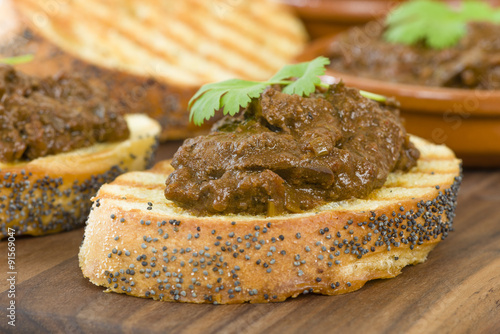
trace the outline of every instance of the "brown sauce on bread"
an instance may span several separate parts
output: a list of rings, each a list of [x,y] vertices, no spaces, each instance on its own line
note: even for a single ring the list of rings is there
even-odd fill
[[[218,122],[209,135],[186,140],[174,157],[172,164],[175,170],[166,181],[165,196],[180,206],[198,215],[237,213],[272,215],[301,212],[331,201],[365,197],[374,189],[382,186],[390,172],[397,169],[407,170],[415,165],[420,153],[409,140],[394,103],[382,105],[361,96],[357,90],[333,84],[328,91],[315,93],[308,97],[284,94],[278,87],[270,87],[236,117],[227,117]]]
[[[363,77],[392,82],[429,86],[474,89],[500,89],[500,25],[496,24],[474,22],[467,25],[467,33],[456,46],[440,50],[428,48],[423,43],[413,46],[389,43],[383,39],[383,30],[372,30],[368,24],[363,28],[355,28],[339,35],[331,47],[329,54],[331,61],[330,67],[337,71]]]
[[[119,107],[111,103],[107,97],[105,92],[92,87],[81,79],[62,76],[43,78],[30,77],[19,72],[8,66],[0,66],[0,162],[30,161],[37,158],[91,146],[96,143],[126,140],[129,136],[129,130]]]

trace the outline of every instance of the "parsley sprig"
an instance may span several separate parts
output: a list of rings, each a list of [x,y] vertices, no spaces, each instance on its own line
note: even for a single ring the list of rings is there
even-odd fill
[[[387,29],[383,37],[390,42],[408,45],[412,45],[422,41],[429,47],[435,49],[442,49],[454,46],[467,32],[467,23],[474,21],[500,23],[500,9],[494,9],[487,3],[481,1],[471,0],[462,2],[460,8],[453,8],[444,2],[429,0],[415,0],[404,3],[389,14],[386,20]]]
[[[286,65],[267,81],[249,81],[238,79],[232,79],[220,82],[212,83],[202,86],[198,92],[193,96],[189,102],[188,107],[190,111],[190,120],[199,125],[214,116],[216,110],[222,109],[223,114],[233,116],[239,112],[241,107],[245,107],[250,103],[253,98],[258,98],[267,86],[278,84],[283,86],[282,92],[290,95],[295,94],[302,96],[308,96],[316,90],[316,87],[324,87],[328,89],[329,85],[322,83],[320,77],[325,74],[326,67],[330,62],[328,58],[323,57],[319,57],[311,61],[290,65]],[[371,93],[360,91],[360,93],[366,97],[383,103],[387,99],[383,96]]]
[[[324,57],[318,57],[310,62],[288,65],[285,66],[270,79],[263,82],[234,79],[204,85],[192,98],[189,102],[190,118],[196,125],[201,125],[204,121],[209,119],[214,116],[215,110],[222,109],[224,115],[228,114],[232,116],[239,112],[241,107],[245,107],[250,103],[252,98],[258,98],[265,88],[271,85],[279,84],[284,86],[283,92],[287,94],[297,94],[303,96],[308,96],[315,91],[316,87],[322,85],[319,76],[325,75],[325,66],[330,63],[329,59]],[[296,80],[289,80],[292,78],[296,78]]]
[[[26,63],[32,61],[34,58],[33,54],[27,54],[19,56],[4,58],[0,58],[0,63],[6,64],[9,65],[16,65]]]

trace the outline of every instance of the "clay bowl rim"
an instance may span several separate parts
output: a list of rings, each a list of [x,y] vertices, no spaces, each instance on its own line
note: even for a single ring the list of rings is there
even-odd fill
[[[302,17],[308,19],[332,21],[345,22],[355,22],[360,23],[375,19],[385,15],[395,5],[405,0],[338,0],[334,1],[330,0],[282,0],[282,2],[291,7]]]
[[[384,16],[394,7],[409,0],[281,0],[281,2],[292,8],[303,18],[311,20],[316,20],[331,21],[347,23],[363,23]],[[443,0],[453,5],[459,5],[462,0]],[[500,0],[485,0],[496,6],[500,6]]]
[[[401,102],[403,110],[411,110],[428,113],[437,114],[441,114],[448,109],[453,110],[456,104],[466,102],[477,103],[477,107],[473,105],[466,111],[475,116],[500,117],[500,90],[486,90],[432,87],[426,86],[396,83],[360,77],[339,72],[327,68],[326,75],[327,82],[342,80],[350,86],[354,86],[359,89],[371,91],[391,97],[395,98]],[[297,61],[308,61],[319,56],[327,56],[329,45],[335,41],[337,34],[333,34],[316,40],[308,44],[303,52],[297,57]]]

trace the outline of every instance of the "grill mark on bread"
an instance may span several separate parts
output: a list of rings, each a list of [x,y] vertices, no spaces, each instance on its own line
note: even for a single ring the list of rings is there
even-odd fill
[[[200,69],[186,67],[186,64],[180,64],[181,57],[169,53],[168,46],[164,43],[173,44],[169,47],[185,48],[177,52],[183,55],[183,58],[188,57],[192,59],[192,62],[209,62],[209,64],[205,64],[207,72],[212,71],[214,66],[216,67],[218,72],[222,73],[225,77],[233,75],[242,76],[248,75],[243,67],[237,67],[230,68],[232,72],[228,72],[222,65],[219,58],[213,56],[205,58],[199,57],[196,49],[198,45],[194,45],[182,36],[175,36],[175,34],[170,34],[164,26],[160,25],[155,26],[155,24],[148,21],[142,22],[136,27],[132,25],[133,21],[122,24],[120,20],[114,23],[109,22],[109,16],[104,13],[100,14],[95,9],[96,6],[100,6],[101,10],[107,11],[105,6],[91,4],[84,2],[76,2],[79,8],[84,11],[89,15],[94,15],[93,19],[98,20],[100,24],[104,29],[108,28],[115,30],[122,36],[128,39],[135,44],[145,50],[147,49],[159,58],[168,60],[168,64],[179,66],[192,75],[196,75],[202,80],[208,82],[211,80],[209,75],[205,75]],[[156,44],[149,44],[146,40],[148,27],[152,32],[160,31],[164,34],[157,36],[157,43],[161,37],[163,43]],[[159,46],[164,44],[167,48],[163,49]],[[143,34],[136,30],[140,28]]]
[[[211,40],[216,41],[218,46],[222,45],[221,52],[230,52],[246,61],[247,65],[257,64],[270,73],[275,70],[277,64],[273,66],[275,62],[272,57],[278,56],[285,58],[287,55],[287,49],[276,47],[276,45],[272,45],[272,52],[265,50],[262,52],[255,52],[256,50],[250,46],[244,43],[239,43],[242,36],[252,39],[256,45],[262,40],[252,30],[250,34],[245,34],[247,31],[240,31],[230,30],[212,17],[203,16],[204,12],[196,4],[191,7],[185,7],[182,14],[185,20],[173,22],[170,24],[177,24],[189,31],[191,37],[195,37],[197,41],[205,38],[200,32],[209,33]],[[226,59],[218,55],[207,55],[207,59],[218,65],[227,66],[236,74],[250,77],[255,76],[247,66],[236,66],[223,61]],[[196,54],[198,50],[199,45],[190,45],[182,37],[178,39],[180,43],[184,42],[184,45]],[[154,16],[153,19],[155,23],[162,31],[166,32],[165,28],[161,26],[161,18]],[[207,18],[203,20],[196,20],[192,14],[197,11],[201,14],[198,16]],[[212,30],[215,26],[220,30],[225,30],[223,34],[215,34]],[[236,38],[232,38],[227,34],[234,34]]]
[[[151,168],[151,170],[144,172],[138,173],[134,172],[130,172],[121,176],[115,180],[115,184],[135,186],[139,187],[144,186],[144,187],[151,186],[157,186],[160,184],[165,182],[165,173],[154,172]]]
[[[96,61],[108,67],[118,67],[136,74],[142,74],[149,71],[152,75],[163,77],[168,81],[176,81],[184,85],[193,85],[235,77],[258,80],[269,76],[298,52],[305,39],[299,24],[291,29],[282,28],[282,23],[292,21],[291,17],[284,17],[278,22],[273,21],[282,17],[277,4],[269,4],[265,18],[256,15],[255,8],[258,4],[222,4],[230,7],[224,20],[216,17],[218,15],[211,7],[216,4],[192,2],[181,6],[180,14],[181,18],[172,16],[178,11],[170,11],[160,3],[155,3],[162,11],[154,10],[151,4],[139,4],[131,8],[126,18],[126,27],[119,21],[108,20],[109,5],[95,4],[79,1],[59,5],[55,10],[46,10],[47,4],[30,0],[22,0],[19,5],[34,18],[38,13],[45,13],[52,19],[52,31],[44,31],[54,40],[69,49],[70,53],[83,52],[82,57],[89,61]],[[164,38],[163,42],[178,46],[181,57],[170,51],[172,47],[166,49],[154,44],[159,40],[150,36],[147,31],[156,24],[155,31]],[[70,20],[73,11],[85,11],[87,19],[101,22],[85,28],[78,20]],[[195,36],[194,40],[171,32],[168,20]],[[152,14],[145,20],[141,21],[139,12],[145,8]],[[199,56],[199,45],[208,45],[204,58]],[[83,42],[91,51],[84,52],[77,45],[78,41]],[[127,28],[135,26],[145,26],[141,33]],[[99,43],[99,38],[106,35],[111,36],[105,44]],[[178,59],[186,59],[187,56],[193,60],[180,63]],[[275,36],[276,43],[271,43],[269,35]],[[112,52],[114,56],[114,60],[106,56]],[[231,29],[225,28],[225,23],[230,24]],[[138,64],[147,64],[146,68]],[[146,42],[146,37],[153,40]],[[111,27],[113,32],[106,31]],[[210,40],[203,44],[206,39]]]
[[[422,173],[432,174],[437,172],[444,173],[452,173],[456,170],[456,166],[453,159],[439,161],[437,160],[422,160],[417,161],[416,170]]]
[[[445,178],[450,181],[446,183],[448,185],[453,183],[453,179],[455,175],[451,173],[440,173],[436,174],[422,173],[414,171],[410,174],[405,174],[401,173],[400,175],[394,173],[389,176],[384,185],[386,187],[403,187],[407,188],[430,187],[434,186],[437,183],[441,183],[443,178]]]
[[[423,197],[428,196],[436,192],[431,188],[417,188],[395,187],[390,188],[382,187],[384,188],[377,189],[371,192],[365,201],[361,202],[368,204],[373,201],[386,201],[397,200],[401,201],[406,200],[410,200]]]
[[[253,1],[249,8],[251,16],[249,15],[230,21],[233,23],[241,30],[242,34],[251,34],[253,39],[254,38],[259,41],[265,41],[261,34],[253,34],[253,28],[268,27],[274,32],[290,39],[294,39],[296,35],[289,30],[283,28],[282,22],[278,22],[277,18],[268,19],[269,16],[267,16],[270,11],[275,13],[279,11],[288,11],[288,8],[279,7],[271,3],[272,7],[262,6],[262,3],[266,3],[268,1]],[[204,6],[205,14],[210,13],[211,11],[208,5],[211,1],[201,2]],[[199,1],[187,0],[194,7],[199,5]],[[280,19],[286,19],[290,20],[290,16],[286,17],[280,17]],[[263,28],[260,32],[264,33],[269,32]],[[227,15],[226,18],[232,18],[237,16]],[[248,24],[254,22],[258,23],[254,25]],[[233,8],[238,6],[237,3]],[[248,27],[252,27],[252,29],[246,28]],[[239,3],[244,3],[244,0]],[[213,5],[216,2],[212,2]]]
[[[209,15],[200,7],[199,2],[189,7],[187,6],[181,7],[184,11],[178,14],[183,17],[183,21],[176,21],[176,17],[170,17],[174,21],[168,24],[179,24],[190,30],[198,41],[202,40],[206,37],[199,33],[201,32],[210,33],[211,40],[221,43],[223,47],[217,53],[199,60],[213,62],[206,67],[217,65],[221,74],[225,72],[224,66],[232,72],[225,75],[223,76],[261,77],[256,75],[252,71],[266,69],[266,73],[262,73],[262,76],[272,72],[280,64],[276,63],[274,67],[269,64],[273,62],[272,54],[285,57],[288,51],[283,48],[273,47],[272,53],[250,52],[255,51],[245,47],[247,45],[240,43],[239,39],[231,40],[225,35],[217,35],[211,32],[210,27],[218,27],[222,28],[222,24]],[[188,52],[192,52],[191,56],[196,57],[199,45],[191,43],[183,36],[178,36],[170,33],[163,24],[167,18],[163,17],[163,23],[158,16],[153,15],[153,17],[148,17],[148,21],[141,22],[141,24],[145,24],[154,29],[158,29],[164,33],[166,37],[171,39],[176,43],[186,48]],[[237,35],[255,39],[256,44],[265,42],[255,30],[249,30],[250,34],[244,34],[248,31],[239,31]],[[236,64],[232,64],[226,60],[227,53],[232,53],[237,57],[241,57]],[[258,67],[252,68],[252,64],[259,64],[260,69]],[[88,6],[88,3],[77,2],[78,4]],[[89,8],[86,8],[89,14],[94,14]],[[265,21],[261,24],[268,24],[273,21]],[[241,66],[241,61],[246,62],[246,66]],[[103,24],[106,25],[106,20],[101,17]],[[252,28],[258,28],[259,24],[254,24]],[[135,42],[140,43],[137,37],[134,37]],[[232,32],[228,29],[225,34]],[[203,20],[196,19],[203,16]],[[225,52],[225,57],[220,56]],[[200,15],[194,15],[197,11]],[[285,33],[280,31],[280,35]],[[290,36],[290,31],[286,33]],[[143,42],[141,45],[147,46]],[[195,73],[199,74],[200,70]]]
[[[238,18],[234,20],[232,15],[227,15],[224,21],[229,22],[232,24],[231,28],[240,36],[246,36],[253,40],[254,43],[258,45],[264,43],[266,43],[267,39],[262,37],[266,34],[271,34],[276,35],[277,42],[272,44],[266,44],[272,48],[273,54],[285,57],[288,51],[286,47],[288,45],[283,45],[280,43],[286,43],[293,44],[293,41],[296,41],[296,34],[293,34],[290,30],[285,30],[282,26],[275,24],[276,22],[272,19],[265,19],[261,16],[255,15],[250,16],[251,12],[246,12],[247,15],[243,16],[234,16]],[[204,8],[199,7],[195,4],[191,5],[199,11],[201,17],[208,16],[211,10],[205,6]],[[273,60],[265,58],[259,51],[251,53],[255,56],[261,55],[260,60],[263,64]],[[237,50],[242,46],[236,41],[227,41],[228,45],[234,45]],[[218,39],[222,41],[228,39],[228,36],[220,36]],[[221,22],[215,21],[211,24],[218,26],[222,26]],[[199,23],[192,21],[192,25],[202,28]],[[210,2],[203,2],[203,5],[206,5]],[[256,6],[254,4],[250,6]]]
[[[116,29],[106,30],[106,22],[102,21],[105,25],[94,25],[90,28],[99,31],[92,34],[84,34],[80,32],[90,29],[84,23],[77,21],[69,25],[67,17],[71,17],[71,12],[62,10],[50,15],[51,20],[48,23],[54,28],[50,31],[45,30],[45,32],[50,34],[51,39],[55,40],[59,44],[64,46],[71,53],[75,53],[73,48],[78,48],[79,52],[78,56],[89,61],[97,60],[97,62],[111,68],[116,67],[122,70],[126,70],[138,75],[144,75],[144,72],[151,76],[155,76],[162,73],[157,73],[159,67],[154,65],[161,64],[161,69],[165,69],[171,76],[175,76],[180,83],[192,85],[199,80],[196,76],[200,73],[191,73],[188,69],[174,66],[177,58],[169,55],[169,62],[163,61],[166,55],[162,54],[161,57],[146,52],[152,50],[148,48],[136,48],[137,45],[127,36],[122,34]],[[20,5],[33,16],[44,10],[38,4],[32,0],[24,0],[31,3],[32,7],[37,7],[38,11],[26,6],[23,2]],[[108,36],[106,44],[102,44],[102,40],[97,40],[103,36]],[[61,38],[60,31],[66,31],[65,36],[72,36],[69,38]],[[134,54],[125,54],[126,49],[133,50]],[[78,47],[78,44],[84,42],[85,48]],[[74,31],[74,34],[68,34],[69,31]],[[129,47],[124,47],[127,43]],[[137,60],[142,58],[142,62]],[[93,19],[99,19],[94,16]],[[113,57],[109,57],[112,53]]]
[[[202,79],[203,73],[199,71],[195,73],[184,67],[174,66],[178,58],[168,54],[152,54],[147,52],[152,50],[148,48],[137,48],[137,45],[146,46],[137,39],[131,41],[130,36],[122,34],[117,29],[107,30],[105,25],[95,25],[90,28],[100,31],[98,33],[90,34],[77,33],[73,34],[64,33],[70,38],[61,38],[59,31],[71,31],[66,28],[67,22],[66,16],[71,16],[69,12],[65,15],[62,11],[52,15],[50,23],[53,28],[49,33],[52,39],[64,46],[70,49],[69,53],[75,53],[72,49],[74,45],[83,42],[86,46],[80,49],[79,56],[91,62],[96,61],[99,63],[111,68],[116,67],[122,70],[126,70],[139,75],[143,75],[145,70],[152,77],[164,75],[168,77],[176,77],[180,84],[194,85]],[[77,31],[83,31],[89,28],[79,22],[76,22],[70,27]],[[109,37],[106,45],[102,45],[98,39],[104,36]],[[134,54],[126,54],[123,49],[133,50]],[[33,16],[37,14],[37,11],[27,9]],[[87,54],[89,50],[92,50],[92,55]],[[163,61],[167,56],[168,62]],[[115,45],[115,47],[110,47],[107,45]],[[105,20],[99,20],[105,24]],[[31,5],[37,6],[36,2]],[[142,62],[137,60],[142,58]],[[39,7],[39,11],[43,10]],[[109,57],[112,53],[113,57]]]

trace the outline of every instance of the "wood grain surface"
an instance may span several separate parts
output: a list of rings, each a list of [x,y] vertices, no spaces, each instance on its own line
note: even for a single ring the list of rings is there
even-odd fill
[[[83,228],[61,234],[34,238],[16,238],[16,270],[15,299],[9,298],[9,285],[7,281],[7,241],[0,242],[1,265],[0,282],[0,333],[248,333],[327,333],[344,331],[362,333],[500,333],[500,170],[492,170],[466,170],[460,193],[454,232],[431,252],[426,263],[405,268],[400,276],[392,279],[371,281],[358,291],[338,296],[303,295],[282,303],[229,305],[200,305],[160,302],[116,294],[103,293],[103,288],[95,286],[83,277],[78,265],[78,250],[83,238]],[[7,310],[10,300],[16,300],[16,327],[8,326]],[[180,142],[161,146],[158,159],[171,157]]]

